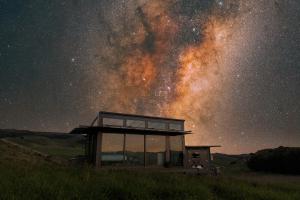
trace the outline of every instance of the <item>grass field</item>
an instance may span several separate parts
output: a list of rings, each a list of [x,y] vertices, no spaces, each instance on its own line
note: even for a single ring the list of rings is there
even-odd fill
[[[152,171],[136,170],[127,171],[121,170],[95,170],[87,166],[79,168],[56,164],[32,152],[22,149],[17,148],[0,140],[0,199],[111,199],[181,199],[251,199],[255,200],[264,199],[300,199],[300,178],[296,177],[278,176],[274,175],[258,174],[243,172],[239,174],[222,175],[218,177],[200,176]],[[51,144],[54,147],[59,144]]]

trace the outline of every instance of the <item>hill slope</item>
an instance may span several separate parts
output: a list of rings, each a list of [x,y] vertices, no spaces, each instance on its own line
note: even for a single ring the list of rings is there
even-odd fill
[[[248,162],[248,165],[252,170],[259,171],[275,173],[288,174],[296,174],[300,175],[300,147],[277,147],[279,148],[271,149],[267,149],[261,150],[257,152],[254,154],[252,154]]]
[[[65,133],[41,132],[35,132],[24,130],[6,130],[0,129],[0,139],[3,138],[14,143],[22,145],[48,155],[61,157],[66,158],[70,158],[75,156],[84,154],[84,137],[77,135],[73,135]]]

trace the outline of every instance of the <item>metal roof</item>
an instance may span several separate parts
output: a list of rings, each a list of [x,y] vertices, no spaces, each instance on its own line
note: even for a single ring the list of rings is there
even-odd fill
[[[185,148],[195,148],[193,149],[202,148],[206,148],[217,147],[221,147],[221,145],[199,145],[195,146],[197,145],[193,146],[186,145]]]
[[[180,135],[191,134],[191,131],[187,131],[167,130],[161,130],[157,129],[141,128],[125,127],[113,126],[81,126],[79,127],[74,129],[69,133],[72,134],[95,134],[99,132],[106,133],[123,133],[134,134],[153,135],[168,135],[173,136]]]
[[[99,113],[100,115],[103,114],[117,115],[124,116],[134,117],[149,118],[154,119],[169,120],[182,121],[186,121],[183,119],[170,118],[164,117],[151,116],[143,115],[130,114],[120,113],[114,112],[100,111]]]

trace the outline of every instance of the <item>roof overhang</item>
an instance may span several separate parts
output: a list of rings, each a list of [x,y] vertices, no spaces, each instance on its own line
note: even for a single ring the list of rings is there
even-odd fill
[[[199,149],[208,148],[217,147],[221,147],[221,145],[200,145],[196,146],[185,146],[186,149]]]
[[[152,135],[160,135],[173,136],[182,135],[191,134],[191,131],[184,131],[168,130],[148,129],[142,128],[144,129],[139,128],[125,127],[105,126],[87,126],[83,127],[79,127],[74,129],[69,133],[72,134],[96,134],[100,132],[105,133],[124,133],[133,134]]]
[[[100,110],[99,115],[105,115],[103,116],[107,115],[116,116],[131,117],[135,117],[147,119],[153,119],[162,120],[175,121],[179,121],[183,122],[186,120],[182,119],[172,118],[165,117],[151,116],[143,115],[131,114],[123,113],[113,112],[101,111]]]

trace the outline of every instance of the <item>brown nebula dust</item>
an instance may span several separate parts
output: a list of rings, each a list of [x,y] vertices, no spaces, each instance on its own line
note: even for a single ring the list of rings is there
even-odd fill
[[[228,62],[224,62],[225,51],[229,48],[233,51],[237,50],[230,45],[235,30],[238,24],[236,19],[239,17],[237,13],[241,6],[239,2],[230,0],[224,1],[220,4],[216,1],[198,9],[198,11],[193,13],[188,10],[183,10],[183,1],[168,0],[164,1],[153,0],[139,3],[135,7],[127,6],[127,12],[132,12],[123,20],[126,26],[110,27],[106,52],[102,52],[107,58],[102,62],[101,77],[93,77],[100,80],[95,86],[102,91],[99,97],[92,96],[91,104],[93,109],[129,113],[181,118],[186,119],[186,130],[192,130],[195,134],[187,137],[187,144],[204,144],[202,136],[207,133],[206,127],[213,125],[215,113],[222,99],[222,94],[226,88],[227,83],[224,78],[228,72]],[[111,24],[115,20],[109,19]]]

